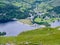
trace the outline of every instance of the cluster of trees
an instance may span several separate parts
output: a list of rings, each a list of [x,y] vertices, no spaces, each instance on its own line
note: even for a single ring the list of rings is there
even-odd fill
[[[20,7],[15,6],[11,4],[6,4],[1,2],[0,5],[0,22],[4,22],[14,19],[12,18],[23,19],[29,16],[30,15],[26,15],[29,13],[26,13],[25,9],[24,12],[20,11]]]
[[[2,36],[6,35],[6,32],[0,32],[0,36]]]
[[[34,19],[31,19],[33,20],[38,17],[35,17],[38,16],[39,16],[39,18],[43,19],[42,20],[46,18],[46,17],[53,18],[55,17],[56,18],[59,13],[60,15],[60,6],[53,7],[55,6],[51,5],[54,0],[12,0],[14,1],[10,0],[1,0],[3,2],[3,1],[7,2],[5,1],[9,2],[7,5],[7,3],[0,3],[0,22],[1,22],[13,19],[14,18],[20,19],[24,19],[30,16],[31,13],[33,17],[34,16]],[[60,17],[59,15],[58,17]],[[56,13],[56,14],[55,15],[55,13]]]
[[[60,6],[57,6],[52,9],[56,14],[60,14]]]

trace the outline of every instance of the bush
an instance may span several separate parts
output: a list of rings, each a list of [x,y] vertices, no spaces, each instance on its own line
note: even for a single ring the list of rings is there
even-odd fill
[[[0,36],[6,35],[6,32],[0,32]]]

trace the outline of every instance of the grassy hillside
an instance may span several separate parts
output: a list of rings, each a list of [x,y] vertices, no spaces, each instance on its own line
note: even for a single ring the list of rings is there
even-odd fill
[[[0,43],[4,43],[2,44],[7,43],[15,43],[17,45],[60,45],[60,27],[56,27],[58,28],[42,28],[38,29],[25,32],[23,32],[16,37],[2,37],[4,38],[0,37]]]
[[[24,42],[25,41],[26,42],[27,41],[32,43],[32,45],[36,43],[36,45],[42,44],[43,45],[60,45],[60,30],[57,29],[59,28],[40,28],[42,29],[38,29],[34,30],[21,33],[17,38],[19,40],[20,37],[20,41]]]

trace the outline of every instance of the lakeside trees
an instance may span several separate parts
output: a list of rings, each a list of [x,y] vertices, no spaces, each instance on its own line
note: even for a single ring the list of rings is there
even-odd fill
[[[14,18],[17,18],[17,19],[24,19],[28,17],[31,17],[31,16],[35,18],[32,19],[33,20],[39,17],[39,20],[38,21],[40,21],[41,18],[41,21],[45,22],[45,20],[50,20],[51,21],[50,19],[52,19],[52,18],[57,18],[60,17],[59,14],[60,14],[59,8],[60,9],[60,7],[59,6],[54,7],[53,5],[50,4],[53,2],[52,0],[14,0],[12,1],[12,0],[4,0],[10,2],[7,4],[6,3],[2,3],[0,4],[0,23],[1,21],[10,20]],[[38,22],[35,20],[37,23],[40,23],[40,22]],[[50,10],[53,10],[50,12]],[[53,11],[55,11],[53,12]],[[30,15],[30,14],[32,14]],[[57,16],[58,15],[58,17]],[[38,16],[36,17],[36,16]],[[59,14],[58,14],[59,13]],[[55,20],[55,19],[54,20]],[[48,21],[49,22],[49,21]]]
[[[0,32],[0,36],[2,36],[6,35],[6,32]]]
[[[15,6],[11,4],[6,4],[1,2],[0,5],[0,22],[8,21],[13,19],[14,18],[20,19],[18,18],[22,19],[28,17],[28,14],[27,16],[25,12],[21,12],[19,9],[21,8],[16,6]]]

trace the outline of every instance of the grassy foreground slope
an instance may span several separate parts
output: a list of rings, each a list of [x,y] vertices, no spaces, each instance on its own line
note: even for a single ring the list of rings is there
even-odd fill
[[[23,32],[16,37],[0,37],[0,43],[6,43],[10,42],[11,43],[15,43],[17,45],[60,45],[60,27],[56,27],[58,28],[41,28],[29,31],[25,32]]]
[[[43,45],[60,45],[60,29],[58,28],[42,28],[34,30],[21,33],[17,38],[18,43],[19,41],[24,42],[26,42],[27,41],[32,43],[32,45],[36,43],[38,45],[42,44]]]

